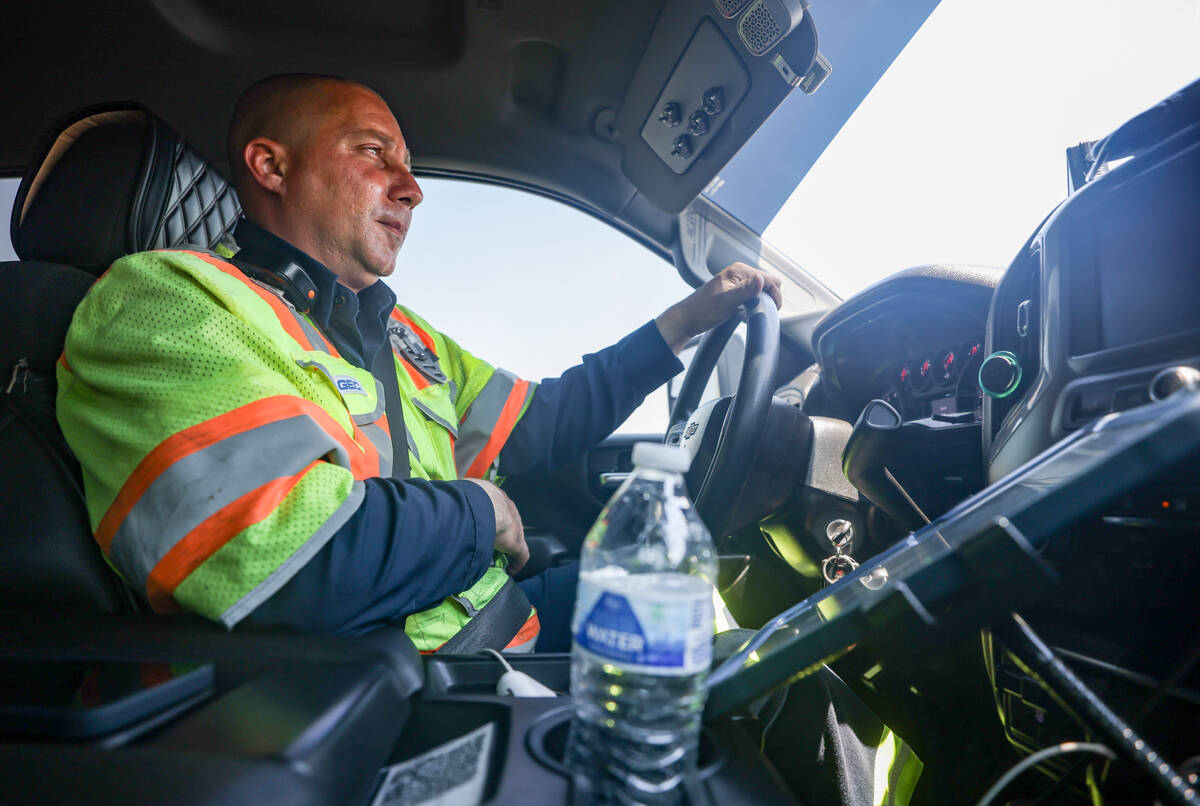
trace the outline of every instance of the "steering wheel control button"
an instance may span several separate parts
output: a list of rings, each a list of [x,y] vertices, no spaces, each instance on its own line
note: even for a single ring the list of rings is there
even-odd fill
[[[725,101],[723,89],[720,87],[712,87],[705,92],[703,96],[701,107],[704,113],[711,116],[721,113],[725,107]]]
[[[692,143],[690,137],[686,135],[681,135],[673,141],[670,154],[677,158],[686,160],[692,155],[693,151]]]
[[[995,398],[1004,398],[1013,393],[1020,384],[1022,376],[1022,371],[1019,359],[1012,352],[998,351],[989,356],[982,364],[979,371],[979,383],[982,390],[987,394]]]
[[[682,119],[680,106],[676,103],[668,103],[662,109],[658,117],[659,122],[668,127],[674,127],[679,125]]]
[[[1149,386],[1149,395],[1151,400],[1156,401],[1163,400],[1181,389],[1195,390],[1200,387],[1200,371],[1190,366],[1178,366],[1163,370],[1154,377]]]
[[[709,131],[709,122],[707,114],[700,110],[696,110],[689,115],[687,127],[690,134],[697,136],[701,136],[705,134]]]

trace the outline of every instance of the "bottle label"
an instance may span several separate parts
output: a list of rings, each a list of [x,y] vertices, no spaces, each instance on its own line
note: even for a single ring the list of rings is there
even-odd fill
[[[711,663],[714,616],[711,585],[700,578],[672,575],[674,584],[661,586],[646,578],[661,576],[649,574],[593,579],[581,574],[573,630],[577,647],[602,661],[614,663],[629,671],[663,675],[687,675],[707,671]]]

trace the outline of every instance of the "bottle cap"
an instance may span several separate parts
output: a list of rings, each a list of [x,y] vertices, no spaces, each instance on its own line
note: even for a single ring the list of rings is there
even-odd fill
[[[642,467],[684,473],[689,469],[692,457],[690,453],[684,448],[654,443],[642,442],[634,445],[632,452],[632,460],[635,467]]]

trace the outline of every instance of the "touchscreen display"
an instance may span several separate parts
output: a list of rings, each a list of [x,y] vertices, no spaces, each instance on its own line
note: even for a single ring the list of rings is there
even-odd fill
[[[1196,236],[1200,220],[1200,196],[1194,185],[1179,181],[1179,176],[1161,174],[1110,200],[1073,227],[1077,241],[1089,242],[1095,252],[1092,266],[1085,260],[1073,261],[1077,302],[1093,297],[1099,326],[1090,339],[1073,339],[1074,354],[1117,348],[1200,328],[1200,237]],[[1087,318],[1084,310],[1076,313]]]

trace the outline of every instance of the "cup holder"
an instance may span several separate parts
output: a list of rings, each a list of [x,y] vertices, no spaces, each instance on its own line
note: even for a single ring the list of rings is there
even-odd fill
[[[537,761],[547,768],[568,778],[574,778],[573,773],[565,766],[566,743],[573,710],[571,706],[565,706],[546,713],[531,727],[527,735],[527,744],[530,752]],[[697,770],[697,777],[705,778],[717,772],[728,758],[728,751],[718,735],[705,726],[701,730]]]

